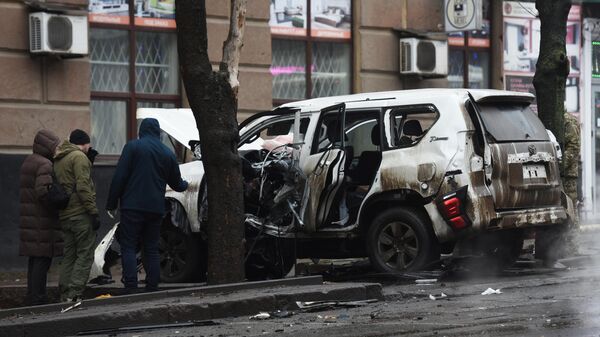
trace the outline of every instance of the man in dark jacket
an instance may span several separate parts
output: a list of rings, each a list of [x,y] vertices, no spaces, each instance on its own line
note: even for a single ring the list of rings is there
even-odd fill
[[[57,211],[50,206],[47,199],[49,187],[52,183],[52,160],[60,140],[55,134],[48,130],[40,130],[35,137],[33,147],[33,153],[26,158],[20,169],[20,240],[19,255],[28,256],[27,293],[26,302],[30,305],[37,305],[47,303],[46,287],[47,275],[53,257],[62,255],[63,244]]]
[[[165,199],[166,183],[175,191],[181,192],[187,189],[188,183],[182,179],[176,158],[173,152],[161,142],[159,122],[151,117],[142,121],[139,131],[139,139],[127,143],[122,152],[110,188],[106,207],[108,211],[114,211],[119,203],[121,213],[119,229],[119,242],[121,247],[122,259],[123,279],[126,293],[134,293],[138,287],[136,255],[137,246],[141,242],[144,254],[144,268],[146,272],[146,291],[157,291],[160,273],[158,245],[160,232],[160,227],[165,211]]]
[[[93,257],[96,235],[95,231],[100,225],[96,201],[95,187],[91,178],[91,162],[87,155],[90,148],[90,139],[88,134],[84,131],[77,129],[72,132],[68,141],[64,141],[59,147],[55,159],[54,171],[59,181],[68,193],[72,193],[67,207],[60,211],[59,215],[64,237],[64,257],[61,263],[59,285],[62,301],[76,301],[81,298],[88,280],[89,274],[93,261]]]

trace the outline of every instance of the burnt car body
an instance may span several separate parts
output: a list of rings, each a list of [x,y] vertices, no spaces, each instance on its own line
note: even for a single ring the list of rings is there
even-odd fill
[[[439,258],[441,253],[494,252],[507,261],[514,261],[526,231],[563,225],[572,218],[571,207],[562,193],[555,148],[542,124],[528,106],[535,99],[531,94],[491,90],[445,89],[421,89],[371,93],[313,99],[285,104],[271,111],[254,115],[240,125],[239,153],[243,160],[248,240],[247,273],[250,278],[282,277],[290,270],[295,257],[322,258],[368,257],[376,270],[393,273],[424,269]],[[190,188],[182,194],[168,189],[165,198],[170,207],[161,238],[161,273],[164,281],[184,281],[204,274],[206,194],[201,159],[180,165],[183,177],[190,182]],[[164,130],[189,148],[188,142],[198,137],[191,111],[183,109],[138,109],[138,118],[157,117]]]

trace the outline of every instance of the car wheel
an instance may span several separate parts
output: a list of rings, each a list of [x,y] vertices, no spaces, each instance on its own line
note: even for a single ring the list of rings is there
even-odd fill
[[[295,264],[295,258],[294,243],[291,239],[277,238],[258,233],[254,228],[246,232],[246,242],[247,256],[245,266],[246,278],[252,281],[270,279],[277,279],[285,277]]]
[[[367,233],[367,249],[372,266],[380,272],[393,273],[421,270],[426,268],[433,262],[439,259],[440,255],[439,245],[425,216],[420,214],[417,210],[408,208],[396,208],[387,210],[375,218]]]
[[[177,283],[195,281],[202,281],[206,274],[206,258],[202,259],[201,248],[201,242],[196,236],[184,233],[180,230],[167,222],[162,224],[159,243],[160,265],[160,274],[162,282],[173,283]]]

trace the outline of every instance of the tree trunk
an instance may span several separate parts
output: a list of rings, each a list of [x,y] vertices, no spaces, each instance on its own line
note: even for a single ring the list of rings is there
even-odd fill
[[[245,1],[232,0],[232,13],[229,37],[224,46],[224,58],[218,71],[213,71],[208,55],[205,0],[178,0],[176,6],[176,17],[180,66],[184,84],[190,105],[195,117],[201,140],[202,159],[207,183],[208,203],[208,284],[215,284],[244,281],[244,221],[243,190],[240,159],[237,150],[239,136],[236,117],[237,111],[237,70],[245,17]],[[225,47],[230,49],[225,53]]]
[[[564,115],[565,87],[566,79],[570,69],[569,61],[567,57],[565,44],[567,19],[571,6],[571,0],[536,0],[536,9],[538,10],[541,27],[540,49],[533,81],[536,93],[538,108],[538,115],[547,129],[552,131],[560,144],[564,144]]]

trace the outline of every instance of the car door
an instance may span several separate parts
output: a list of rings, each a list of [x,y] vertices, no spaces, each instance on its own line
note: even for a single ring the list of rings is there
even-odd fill
[[[302,167],[303,172],[307,177],[306,195],[303,201],[302,210],[305,231],[312,232],[325,225],[335,204],[336,197],[343,183],[345,174],[344,170],[346,159],[344,130],[346,105],[342,103],[322,109],[319,115],[317,127],[313,137],[311,154],[306,159]]]

